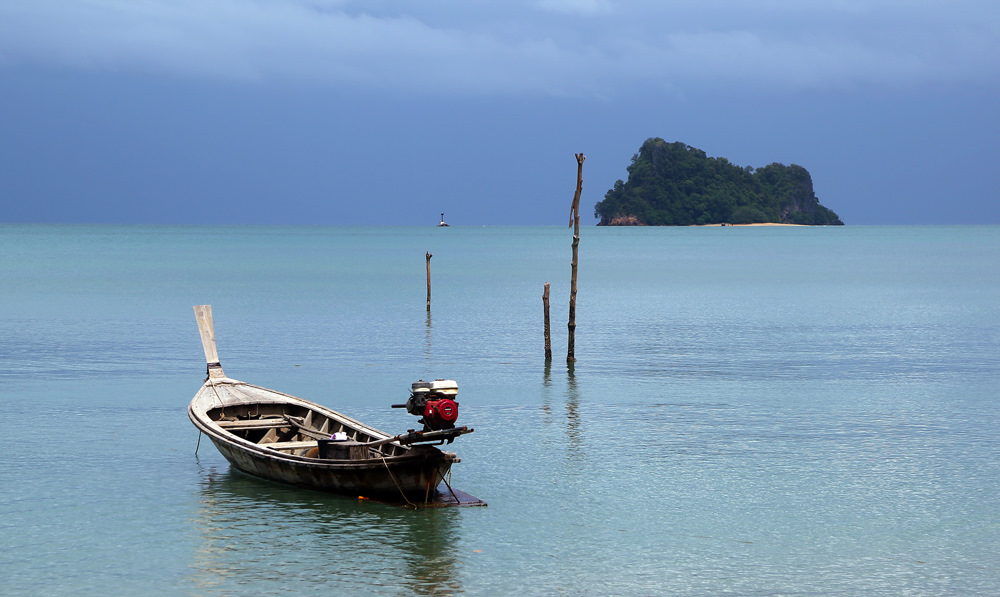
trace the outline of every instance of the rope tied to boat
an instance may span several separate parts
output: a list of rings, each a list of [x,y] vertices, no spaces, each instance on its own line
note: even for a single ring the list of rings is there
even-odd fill
[[[216,381],[208,374],[208,370],[214,365],[219,367],[219,363],[209,363],[206,369],[207,376],[205,382],[211,386],[214,395],[222,409],[221,416],[225,417],[224,407],[224,403],[216,388]],[[200,447],[200,443],[203,433],[199,428],[199,437],[196,446],[195,455],[197,456]]]
[[[223,409],[221,413],[223,417],[225,416],[224,409],[225,404],[223,400],[219,394],[216,387],[216,380],[210,378],[206,378],[206,383],[210,384],[213,391],[213,393],[219,404]]]
[[[410,501],[406,495],[385,459],[385,455],[379,450],[379,455],[390,477],[393,481],[407,505],[412,506],[415,510],[417,507],[417,505]]]
[[[390,477],[393,481],[400,493],[407,506],[418,510],[418,505],[409,500],[385,459],[385,455],[379,452],[379,455]],[[461,500],[450,485],[450,480],[451,470],[448,471],[447,476],[439,471],[441,469],[436,469],[439,480],[444,483],[448,490],[451,494],[457,504],[461,504]],[[429,495],[435,484],[433,481],[428,486],[425,495],[424,505],[429,504]]]

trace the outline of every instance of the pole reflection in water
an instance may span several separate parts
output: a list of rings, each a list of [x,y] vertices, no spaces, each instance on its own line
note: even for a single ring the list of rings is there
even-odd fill
[[[567,373],[565,393],[565,429],[567,440],[567,453],[570,459],[575,459],[580,456],[582,447],[582,421],[580,413],[580,391],[575,373],[575,366],[570,362],[567,366]],[[543,423],[550,426],[553,422],[552,392],[553,384],[550,363],[546,363],[543,372],[542,394],[543,398],[541,407],[543,414]]]
[[[430,362],[432,355],[432,315],[429,309],[426,316],[425,343],[425,350],[424,354],[426,359]]]
[[[199,507],[192,523],[198,538],[191,580],[198,594],[231,594],[249,586],[262,593],[294,586],[296,593],[335,587],[339,590],[360,592],[394,588],[410,594],[457,593],[463,589],[457,578],[455,510],[412,511],[361,500],[279,485],[249,477],[224,466],[203,468]]]
[[[569,456],[578,455],[582,437],[581,432],[581,420],[579,411],[580,399],[580,394],[575,374],[575,368],[573,363],[568,363],[567,370],[566,409],[567,429],[566,429],[568,441],[570,448]]]
[[[544,366],[543,375],[543,384],[542,391],[543,393],[542,408],[544,415],[543,423],[547,425],[551,424],[552,420],[551,401],[551,389],[552,385],[551,372],[551,361],[546,361]]]

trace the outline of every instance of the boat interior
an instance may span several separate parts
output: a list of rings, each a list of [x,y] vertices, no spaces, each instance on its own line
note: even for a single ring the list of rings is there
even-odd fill
[[[410,448],[393,443],[384,443],[374,446],[366,445],[384,438],[372,435],[350,424],[303,406],[284,403],[257,403],[220,407],[208,411],[208,416],[226,431],[243,439],[267,448],[291,455],[332,460],[359,460],[397,456],[406,453]],[[333,439],[336,433],[342,439]]]

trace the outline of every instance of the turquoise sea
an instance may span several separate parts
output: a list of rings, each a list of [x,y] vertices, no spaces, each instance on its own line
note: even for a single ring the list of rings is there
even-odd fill
[[[572,230],[559,227],[188,227],[0,225],[0,404],[3,408],[0,471],[0,595],[266,595],[279,594],[446,595],[998,595],[1000,589],[1000,227],[866,227],[584,228],[581,235],[575,366],[565,364]],[[360,499],[284,487],[236,474],[187,419],[186,406],[204,379],[204,359],[191,306],[212,304],[222,365],[229,376],[311,399],[387,431],[403,432],[416,420],[390,404],[405,401],[412,380],[447,377],[459,381],[460,422],[477,430],[451,444],[463,461],[453,469],[452,485],[488,502],[488,507],[413,512]],[[543,362],[542,291],[551,282],[554,362]],[[432,253],[432,314],[425,311],[425,252]]]

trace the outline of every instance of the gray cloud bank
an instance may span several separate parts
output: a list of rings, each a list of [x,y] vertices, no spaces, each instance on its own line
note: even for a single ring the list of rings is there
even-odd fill
[[[706,0],[697,4],[642,0],[557,0],[478,2],[463,0],[372,1],[332,0],[9,0],[0,6],[0,64],[23,64],[254,81],[284,80],[430,93],[601,96],[635,85],[679,91],[740,85],[755,88],[800,89],[963,83],[994,85],[1000,72],[1000,11],[992,1],[822,0],[808,3],[786,0]]]

